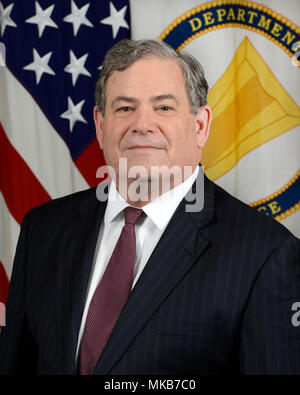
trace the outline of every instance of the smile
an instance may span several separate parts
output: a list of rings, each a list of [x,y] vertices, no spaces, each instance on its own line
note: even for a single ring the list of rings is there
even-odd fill
[[[148,151],[160,150],[163,148],[147,145],[135,145],[137,146],[133,146],[127,149],[131,150]]]

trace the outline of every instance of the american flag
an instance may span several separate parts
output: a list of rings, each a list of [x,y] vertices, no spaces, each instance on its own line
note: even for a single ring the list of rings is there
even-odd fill
[[[96,139],[93,121],[94,91],[95,85],[105,53],[116,42],[130,36],[128,0],[101,0],[96,1],[80,0],[0,0],[0,37],[2,58],[0,64],[0,302],[5,303],[15,250],[22,218],[28,210],[44,202],[97,184],[96,173],[97,168],[105,163]],[[1,65],[6,55],[6,67]]]

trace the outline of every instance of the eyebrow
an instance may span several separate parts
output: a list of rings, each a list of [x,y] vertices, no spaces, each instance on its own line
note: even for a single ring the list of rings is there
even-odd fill
[[[137,98],[125,96],[118,96],[112,101],[111,106],[113,107],[117,105],[118,103],[123,102],[134,104],[136,104],[140,101]],[[175,96],[171,94],[162,94],[150,98],[150,101],[153,103],[158,102],[164,100],[172,100],[178,105],[179,103]]]
[[[162,94],[151,98],[150,101],[152,102],[156,102],[164,100],[173,100],[176,104],[180,104],[179,103],[175,96],[171,94]]]
[[[111,106],[113,107],[119,103],[120,102],[125,102],[133,104],[136,104],[138,101],[138,99],[132,97],[122,96],[118,96],[112,101]]]

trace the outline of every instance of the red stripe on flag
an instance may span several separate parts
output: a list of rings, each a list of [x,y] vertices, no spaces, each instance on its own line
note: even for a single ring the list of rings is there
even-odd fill
[[[17,152],[9,141],[0,122],[0,189],[2,192],[8,208],[10,212],[18,223],[20,224],[24,216],[30,209],[52,199],[37,179],[24,160]]]
[[[8,291],[9,283],[9,281],[5,271],[3,265],[0,260],[0,302],[6,304]]]
[[[75,162],[77,167],[90,186],[94,186],[98,185],[101,180],[96,178],[96,174],[98,167],[105,165],[105,161],[104,159],[103,152],[100,148],[96,138],[85,150],[81,155]]]

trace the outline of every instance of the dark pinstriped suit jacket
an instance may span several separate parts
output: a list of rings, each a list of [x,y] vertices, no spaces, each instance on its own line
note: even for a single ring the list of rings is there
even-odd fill
[[[148,262],[146,267],[132,292],[95,369],[96,374],[300,374],[300,327],[292,325],[292,304],[300,301],[300,242],[280,224],[240,202],[205,178],[205,199],[203,211],[196,213],[188,213],[184,211],[185,201],[182,201]],[[7,307],[6,325],[1,336],[0,356],[0,373],[76,374],[75,352],[88,281],[99,229],[106,206],[96,199],[95,188],[47,203],[33,210],[24,218],[16,255]]]

